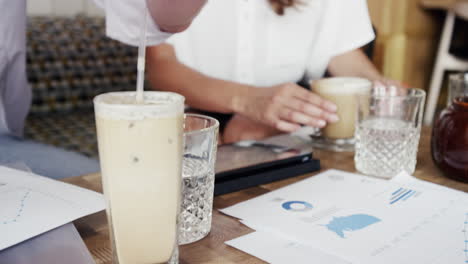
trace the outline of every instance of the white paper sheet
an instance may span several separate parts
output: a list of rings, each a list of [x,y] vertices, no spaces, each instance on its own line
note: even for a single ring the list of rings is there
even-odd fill
[[[0,166],[0,250],[1,250],[82,217],[105,209],[105,202],[101,194],[68,184],[33,174]]]
[[[388,184],[388,181],[375,178],[364,177],[359,175],[335,170],[329,170],[320,174],[247,201],[235,205],[221,210],[220,211],[226,214],[254,223],[261,223],[263,222],[271,224],[278,223],[288,223],[292,220],[309,223],[330,215],[344,208],[359,204],[361,200],[365,200],[380,193],[391,191],[396,187]]]
[[[352,264],[334,255],[327,254],[321,251],[294,241],[289,240],[269,232],[257,231],[246,235],[226,242],[226,244],[236,248],[249,254],[257,257],[269,263],[276,264],[292,263],[297,264],[308,264],[312,263],[329,264]]]
[[[223,210],[222,212],[242,219],[255,229],[268,227],[282,237],[342,258],[355,263],[466,263],[465,248],[466,244],[465,233],[461,231],[467,223],[468,203],[466,194],[445,189],[440,191],[441,187],[425,188],[427,184],[418,182],[409,176],[392,181],[385,181],[333,170]]]

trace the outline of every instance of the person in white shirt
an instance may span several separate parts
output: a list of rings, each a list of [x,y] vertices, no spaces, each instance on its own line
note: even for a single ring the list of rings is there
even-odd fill
[[[24,164],[37,173],[54,178],[60,178],[79,175],[99,171],[98,161],[70,152],[22,138],[24,123],[31,101],[31,90],[27,83],[26,72],[26,0],[0,0],[0,164]],[[107,30],[108,35],[129,44],[137,44],[141,19],[146,12],[152,19],[149,28],[152,32],[150,44],[159,44],[173,33],[182,31],[187,28],[206,0],[95,0],[106,10]]]
[[[381,75],[360,48],[375,38],[365,0],[218,0],[208,2],[186,32],[170,37],[167,43],[147,48],[147,75],[154,89],[174,91],[183,94],[191,107],[212,112],[234,114],[233,118],[227,123],[222,139],[227,143],[245,139],[258,139],[280,132],[292,132],[304,125],[315,127],[323,127],[329,122],[337,122],[336,105],[295,84],[302,80],[312,80],[322,78],[327,70],[333,76],[356,76],[374,80],[382,79]]]

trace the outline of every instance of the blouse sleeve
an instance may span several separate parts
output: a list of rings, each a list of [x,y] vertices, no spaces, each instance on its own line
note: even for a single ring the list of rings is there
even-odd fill
[[[106,16],[106,33],[108,37],[115,39],[129,45],[135,46],[139,46],[140,35],[144,20],[144,15],[147,15],[147,46],[157,45],[163,42],[173,34],[162,32],[151,17],[147,8],[145,0],[95,0],[96,4],[104,9]]]
[[[344,0],[340,1],[335,1],[340,4],[334,8],[338,12],[336,18],[338,23],[336,35],[337,39],[335,39],[334,44],[333,55],[339,55],[361,47],[372,41],[375,37],[371,21],[368,10],[367,1],[365,0]]]

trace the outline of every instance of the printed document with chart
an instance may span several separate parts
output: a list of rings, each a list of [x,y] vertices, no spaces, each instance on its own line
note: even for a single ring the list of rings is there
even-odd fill
[[[345,263],[397,263],[401,264],[418,263],[444,264],[449,263],[467,263],[466,246],[467,240],[463,231],[468,223],[468,198],[466,194],[441,187],[435,187],[410,177],[398,177],[392,182],[334,170],[330,171],[222,210],[226,214],[239,218],[249,226],[267,235],[291,241],[319,250],[325,254],[337,256]]]
[[[1,250],[33,237],[82,217],[105,209],[105,202],[102,195],[85,189],[23,171],[16,170],[0,166],[0,250]]]

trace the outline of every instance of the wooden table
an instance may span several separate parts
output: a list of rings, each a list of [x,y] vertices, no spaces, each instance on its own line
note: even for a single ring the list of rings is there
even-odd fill
[[[260,260],[224,244],[225,241],[250,233],[252,230],[241,224],[236,219],[223,215],[214,209],[212,231],[207,237],[200,241],[192,244],[180,247],[180,263],[265,263]],[[109,246],[107,223],[105,213],[101,212],[75,221],[76,226],[85,242],[98,264],[105,263],[111,263],[111,252]],[[467,192],[468,184],[461,183],[445,178],[435,166],[430,156],[430,128],[424,128],[422,132],[415,177]],[[317,173],[313,173],[237,192],[216,197],[214,201],[214,208],[218,209],[227,207],[298,181],[312,176]],[[333,168],[351,172],[355,172],[353,157],[353,153],[339,153],[317,150],[313,154],[322,161],[322,171]],[[101,192],[102,188],[99,174],[83,176],[67,179],[67,182],[86,188]]]

